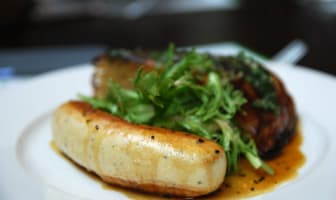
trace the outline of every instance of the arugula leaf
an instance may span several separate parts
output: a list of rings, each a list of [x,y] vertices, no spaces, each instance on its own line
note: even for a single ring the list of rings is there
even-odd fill
[[[236,114],[247,101],[241,91],[235,89],[231,83],[229,78],[220,74],[213,61],[208,55],[198,53],[193,49],[189,51],[181,53],[176,52],[174,46],[170,45],[166,52],[156,59],[160,67],[156,68],[149,72],[145,72],[140,68],[133,80],[134,90],[124,89],[110,79],[108,86],[108,96],[104,99],[99,99],[81,96],[81,99],[90,103],[96,108],[99,108],[107,111],[133,123],[145,124],[177,130],[183,130],[217,142],[222,146],[226,154],[228,166],[227,170],[228,174],[238,171],[238,160],[242,154],[251,164],[254,168],[261,168],[272,175],[272,169],[260,159],[254,141],[236,125],[233,119]]]

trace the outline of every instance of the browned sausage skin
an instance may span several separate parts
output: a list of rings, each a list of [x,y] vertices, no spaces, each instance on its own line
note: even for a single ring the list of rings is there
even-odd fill
[[[74,161],[88,170],[94,172],[106,182],[126,187],[154,193],[174,195],[184,197],[194,197],[210,193],[216,190],[222,183],[224,179],[226,171],[226,159],[224,151],[217,143],[183,132],[169,130],[155,127],[132,124],[108,113],[92,108],[89,104],[78,101],[71,101],[62,105],[54,112],[52,126],[53,138],[58,148]]]

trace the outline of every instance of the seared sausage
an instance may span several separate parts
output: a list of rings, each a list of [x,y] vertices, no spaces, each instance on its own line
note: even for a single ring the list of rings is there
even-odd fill
[[[95,109],[87,103],[76,101],[70,101],[60,106],[54,113],[52,123],[53,138],[58,148],[66,155],[76,163],[90,171],[94,172],[105,181],[109,183],[121,186],[140,190],[152,193],[167,194],[184,197],[194,197],[210,193],[214,191],[221,185],[224,180],[226,169],[226,159],[224,151],[217,143],[191,134],[154,127],[142,125],[138,125],[130,123],[103,111]]]

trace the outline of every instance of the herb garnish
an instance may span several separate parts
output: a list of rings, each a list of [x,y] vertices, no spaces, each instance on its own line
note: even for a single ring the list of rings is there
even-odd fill
[[[254,106],[263,110],[272,112],[279,113],[279,105],[276,96],[274,85],[271,74],[267,70],[262,67],[260,63],[256,61],[252,58],[246,55],[242,51],[235,57],[231,56],[223,58],[216,62],[220,62],[222,66],[233,73],[238,74],[243,73],[243,78],[253,86],[256,90],[259,95],[258,99],[254,100],[253,105]]]
[[[256,169],[261,168],[270,174],[273,174],[273,170],[264,162],[259,157],[254,141],[235,124],[233,119],[235,115],[246,101],[241,91],[234,88],[228,77],[220,75],[213,61],[208,55],[198,53],[194,50],[189,51],[184,53],[183,56],[179,55],[179,59],[176,59],[177,54],[174,46],[170,45],[164,54],[157,60],[160,67],[156,68],[149,72],[145,72],[140,69],[133,80],[134,88],[133,90],[123,88],[112,80],[108,84],[108,93],[105,99],[99,99],[91,97],[81,96],[81,99],[90,103],[96,108],[102,109],[133,123],[145,124],[177,130],[183,130],[215,141],[223,147],[227,157],[227,174],[238,171],[238,162],[240,155],[243,155],[251,164]]]

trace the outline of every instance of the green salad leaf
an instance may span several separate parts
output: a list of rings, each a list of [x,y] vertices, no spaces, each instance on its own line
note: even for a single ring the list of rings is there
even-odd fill
[[[263,169],[270,174],[273,174],[273,170],[259,157],[254,141],[235,124],[233,119],[236,114],[247,101],[242,92],[234,88],[227,77],[221,75],[208,55],[197,53],[194,49],[178,56],[173,45],[170,45],[168,49],[157,60],[158,67],[149,72],[145,72],[140,68],[133,80],[134,89],[124,89],[111,79],[108,85],[108,93],[105,99],[99,99],[92,97],[80,96],[81,99],[91,104],[94,108],[102,109],[133,123],[144,124],[178,130],[186,131],[214,141],[220,144],[223,148],[226,154],[227,160],[227,170],[228,174],[237,172],[239,157],[244,156],[251,164],[256,169]]]

